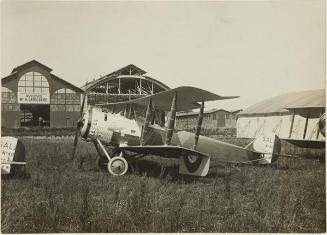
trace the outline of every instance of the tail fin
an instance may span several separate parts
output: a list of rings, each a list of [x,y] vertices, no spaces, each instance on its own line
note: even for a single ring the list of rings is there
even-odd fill
[[[258,163],[261,164],[269,164],[278,160],[280,154],[281,148],[281,144],[280,140],[277,135],[273,134],[274,135],[266,136],[263,135],[259,137],[253,142],[253,149],[258,152],[262,153],[263,157]]]

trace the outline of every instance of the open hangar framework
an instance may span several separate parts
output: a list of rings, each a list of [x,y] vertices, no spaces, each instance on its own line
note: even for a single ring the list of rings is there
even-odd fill
[[[89,104],[99,104],[109,102],[118,102],[123,101],[130,100],[153,94],[170,89],[168,86],[157,80],[147,75],[147,72],[140,68],[132,64],[129,65],[108,74],[102,77],[86,84],[81,88],[88,93],[88,100]]]
[[[167,85],[149,76],[146,71],[132,64],[130,64],[91,82],[85,84],[82,88],[85,92],[87,96],[87,103],[93,105],[98,105],[106,103],[113,103],[131,100],[165,91],[170,89]],[[143,118],[145,114],[145,108],[136,107],[133,105],[115,106],[109,105],[100,107],[106,111],[117,113],[121,111],[123,115],[129,118]],[[165,122],[165,112],[159,111],[155,111],[156,118],[155,116],[156,123],[162,126]]]

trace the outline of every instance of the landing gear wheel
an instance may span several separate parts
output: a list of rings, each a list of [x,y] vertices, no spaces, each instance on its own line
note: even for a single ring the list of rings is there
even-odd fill
[[[123,175],[127,172],[128,168],[128,164],[126,160],[122,157],[121,156],[117,156],[113,158],[108,162],[107,168],[110,174],[115,176],[119,176]]]
[[[101,157],[103,156],[99,157],[96,159],[96,163],[97,167],[101,170],[105,170],[107,168],[108,160],[106,157]]]

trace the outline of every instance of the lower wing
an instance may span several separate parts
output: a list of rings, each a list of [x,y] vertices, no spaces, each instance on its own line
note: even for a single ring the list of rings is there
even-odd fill
[[[192,175],[199,176],[206,176],[209,170],[210,162],[210,156],[204,153],[191,149],[179,146],[175,146],[167,145],[168,146],[160,145],[150,145],[146,146],[122,146],[118,148],[121,150],[125,150],[141,154],[151,154],[163,157],[172,158],[179,158],[179,173],[182,174]],[[259,152],[243,149],[249,154],[253,154],[253,159],[248,161],[242,162],[235,162],[228,160],[222,162],[239,163],[243,163],[254,164],[259,163],[265,164],[272,161],[272,155],[268,156],[267,159]]]
[[[315,148],[319,149],[321,148],[325,148],[325,144],[326,144],[325,140],[308,140],[294,139],[282,138],[282,140],[283,140],[299,147],[308,148]]]
[[[186,156],[191,155],[205,157],[210,157],[210,156],[195,150],[189,149],[184,147],[167,145],[168,146],[160,145],[152,145],[148,146],[123,146],[118,148],[121,150],[125,150],[137,153],[150,154],[161,156],[169,158],[178,158],[181,156]]]
[[[179,158],[179,173],[182,174],[192,175],[199,176],[206,176],[209,170],[210,160],[210,156],[195,150],[190,149],[178,146],[124,146],[118,148],[121,150],[125,150],[137,153],[147,154],[151,154],[169,158]]]

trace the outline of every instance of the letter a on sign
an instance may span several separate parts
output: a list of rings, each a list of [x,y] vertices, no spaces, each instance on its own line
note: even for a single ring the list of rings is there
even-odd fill
[[[8,137],[1,137],[1,174],[9,174],[10,172],[11,166],[10,164],[6,164],[6,162],[13,162],[14,157],[18,139],[13,137]]]

